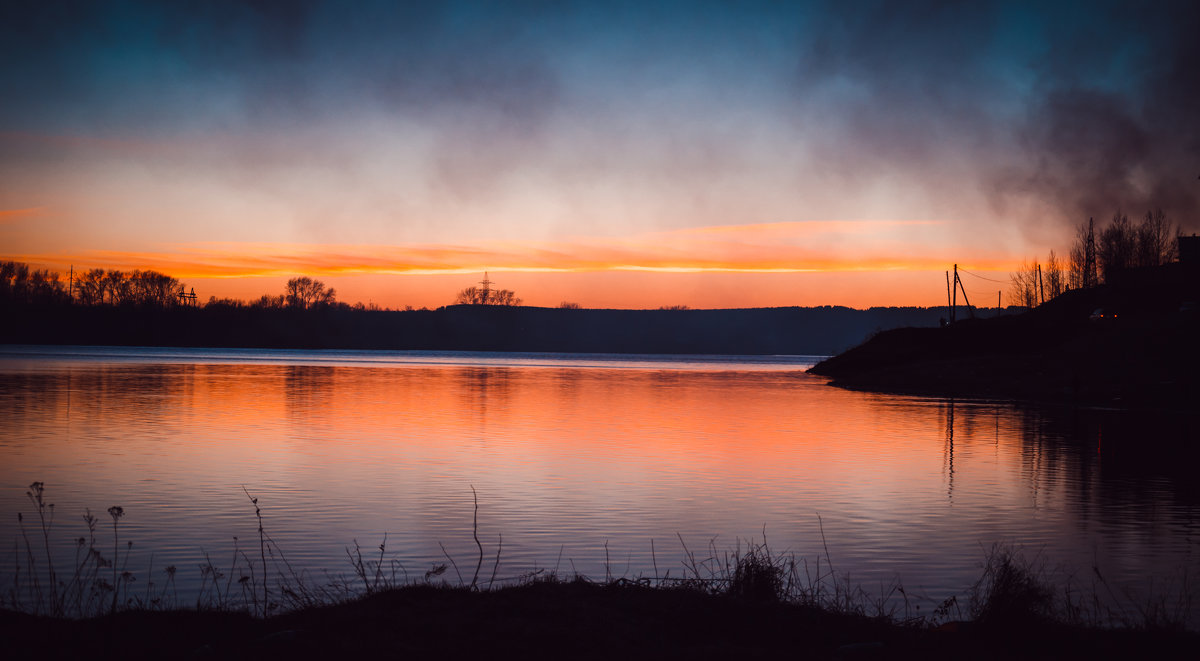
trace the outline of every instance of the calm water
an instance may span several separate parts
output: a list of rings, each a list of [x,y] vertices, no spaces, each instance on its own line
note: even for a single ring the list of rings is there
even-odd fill
[[[62,538],[82,535],[81,514],[123,505],[122,538],[134,541],[131,569],[176,564],[181,591],[195,589],[203,552],[227,566],[234,538],[257,541],[254,511],[242,487],[260,499],[268,531],[293,563],[316,572],[351,573],[344,549],[355,541],[374,549],[387,533],[387,554],[417,576],[442,559],[441,542],[468,575],[477,553],[472,537],[472,485],[479,495],[479,533],[490,560],[502,535],[501,579],[540,568],[598,576],[682,572],[683,543],[698,554],[766,536],[773,549],[812,558],[825,555],[821,527],[836,569],[872,590],[895,581],[935,602],[965,591],[978,576],[985,549],[996,542],[1016,543],[1048,564],[1089,574],[1096,565],[1118,590],[1177,585],[1180,572],[1200,568],[1200,504],[1190,466],[1153,448],[1165,440],[1196,441],[1194,420],[1157,416],[1155,426],[1115,410],[1054,414],[999,402],[967,402],[846,392],[804,373],[813,357],[696,357],[517,354],[0,347],[0,541],[17,538],[16,512],[33,513],[24,491],[34,480],[45,481]]]

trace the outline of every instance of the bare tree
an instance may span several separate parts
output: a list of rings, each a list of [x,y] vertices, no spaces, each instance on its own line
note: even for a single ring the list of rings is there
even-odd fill
[[[1173,261],[1177,250],[1176,231],[1161,209],[1148,211],[1136,228],[1136,240],[1137,244],[1135,262],[1137,266],[1148,267],[1159,266]]]
[[[1136,265],[1135,259],[1137,252],[1137,232],[1130,222],[1127,215],[1118,211],[1107,226],[1102,230],[1098,238],[1097,250],[1099,266],[1105,282],[1110,282],[1115,274]]]
[[[22,303],[60,303],[69,301],[68,286],[62,281],[61,274],[47,270],[30,269],[27,264],[13,261],[0,262],[0,300]]]
[[[131,298],[132,290],[130,279],[123,272],[116,270],[109,270],[105,275],[105,286],[109,302],[115,305],[130,302]]]
[[[215,296],[210,296],[207,302],[204,304],[204,308],[209,309],[227,308],[238,309],[248,307],[248,304],[242,300],[229,297],[219,298]]]
[[[66,301],[68,297],[66,285],[61,280],[60,273],[44,270],[34,270],[30,271],[28,297],[31,302],[48,303],[54,303]]]
[[[505,289],[491,290],[491,299],[488,304],[492,305],[509,306],[517,306],[521,304],[522,300],[516,296],[514,291]]]
[[[460,291],[456,296],[454,304],[483,305],[518,306],[523,300],[516,296],[514,291],[505,289],[488,289],[471,286]]]
[[[1050,300],[1058,296],[1064,292],[1066,287],[1065,279],[1063,271],[1055,252],[1051,250],[1048,256],[1047,261],[1043,270],[1043,283],[1046,300]]]
[[[18,270],[24,266],[27,272],[27,266],[21,263],[13,261],[0,261],[0,299],[7,300],[15,297],[15,292]]]
[[[494,284],[485,272],[484,280],[480,282],[482,287],[471,286],[459,291],[453,304],[514,306],[518,306],[522,303],[522,299],[518,298],[514,291],[505,289],[494,289],[490,286]]]
[[[332,288],[328,288],[320,281],[305,276],[290,279],[285,286],[285,295],[288,306],[303,309],[308,309],[322,305],[329,305],[335,302],[336,291]]]
[[[1018,270],[1010,275],[1011,285],[1009,296],[1013,304],[1031,308],[1037,306],[1039,302],[1038,264],[1036,258],[1031,264],[1023,260]]]
[[[104,269],[97,268],[79,272],[75,287],[76,295],[80,303],[86,305],[98,305],[105,302],[105,295],[109,286]]]
[[[285,307],[287,303],[287,298],[283,295],[272,296],[268,294],[264,294],[257,300],[251,303],[251,307],[270,309],[281,309]]]
[[[1091,218],[1085,223],[1081,223],[1076,230],[1076,236],[1069,253],[1069,270],[1067,280],[1067,286],[1071,289],[1084,289],[1093,287],[1098,284],[1098,274],[1095,243],[1094,226]]]
[[[481,305],[486,303],[485,297],[480,288],[474,286],[470,286],[458,292],[453,304]]]
[[[180,294],[184,288],[183,284],[174,278],[152,270],[135,270],[127,276],[130,287],[129,300],[135,304],[158,307],[170,307],[178,303]]]

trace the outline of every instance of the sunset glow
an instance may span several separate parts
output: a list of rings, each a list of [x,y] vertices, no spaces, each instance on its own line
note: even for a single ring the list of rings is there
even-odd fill
[[[509,282],[520,282],[528,304],[551,306],[565,299],[597,307],[651,307],[679,302],[696,307],[731,307],[839,304],[866,307],[878,305],[935,305],[942,302],[937,273],[947,267],[940,253],[946,249],[933,244],[941,223],[926,221],[865,221],[788,223],[706,227],[648,233],[619,239],[605,238],[534,242],[495,241],[469,245],[332,245],[245,243],[175,245],[159,252],[84,251],[74,254],[15,255],[17,259],[65,272],[76,265],[112,269],[149,268],[173,274],[215,297],[255,298],[257,290],[246,286],[252,282],[266,293],[279,288],[273,281],[302,273],[320,277],[354,298],[392,307],[407,305],[434,307],[448,303],[453,293],[486,270]],[[961,265],[1002,278],[1010,260],[1000,254]],[[759,291],[733,294],[735,279]],[[922,234],[931,235],[930,244],[915,241]],[[775,275],[747,280],[746,274]],[[419,280],[410,276],[434,276]]]
[[[1172,60],[1157,53],[1174,45],[1172,12],[1139,12],[1135,31],[1121,14],[1096,12],[1083,32],[1077,14],[1004,4],[908,12],[886,7],[845,12],[804,2],[742,8],[727,4],[543,8],[467,2],[403,9],[404,3],[359,2],[351,12],[330,2],[286,7],[218,3],[192,11],[138,1],[118,8],[83,4],[67,18],[17,8],[0,17],[0,83],[10,92],[0,114],[0,257],[52,269],[155,269],[175,276],[207,297],[259,297],[297,274],[320,277],[338,288],[340,301],[439,306],[486,271],[516,284],[527,303],[553,305],[560,296],[588,306],[939,305],[945,296],[938,277],[957,263],[996,282],[977,281],[980,292],[996,290],[1023,259],[1065,252],[1077,222],[1161,206],[1186,231],[1195,230],[1198,193],[1187,146],[1195,126],[1164,110],[1195,87],[1173,82]],[[1064,62],[1059,47],[1082,55]]]

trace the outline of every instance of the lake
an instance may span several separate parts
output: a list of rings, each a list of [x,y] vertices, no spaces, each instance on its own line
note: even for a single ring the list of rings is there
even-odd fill
[[[386,534],[386,565],[415,580],[450,556],[469,583],[478,555],[473,529],[485,549],[484,577],[510,582],[540,570],[593,577],[683,576],[688,555],[701,559],[766,539],[773,551],[823,563],[873,594],[899,584],[926,609],[955,594],[962,600],[993,543],[1016,545],[1055,575],[1090,584],[1098,568],[1118,600],[1136,601],[1181,587],[1181,573],[1200,567],[1200,503],[1191,455],[1171,448],[1196,443],[1195,416],[1044,409],[997,401],[961,401],[845,391],[805,372],[819,357],[674,356],[245,350],[0,346],[0,538],[12,547],[20,537],[15,514],[34,515],[25,491],[38,480],[55,506],[54,535],[62,555],[85,530],[81,517],[87,509],[100,516],[99,538],[112,547],[110,505],[121,505],[120,541],[133,541],[127,567],[143,580],[174,564],[181,599],[200,589],[205,553],[218,568],[232,565],[234,543],[259,553],[253,495],[262,509],[264,528],[293,566],[315,578],[353,575],[346,549],[357,544],[376,557]],[[10,575],[22,554],[8,551],[1,565]]]

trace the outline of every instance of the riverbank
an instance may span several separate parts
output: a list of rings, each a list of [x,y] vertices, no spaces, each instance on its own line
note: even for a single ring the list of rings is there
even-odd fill
[[[1068,405],[1200,411],[1200,322],[1195,307],[1196,287],[1181,281],[1151,287],[1136,279],[1122,284],[1072,291],[1023,314],[990,319],[967,319],[943,328],[905,328],[882,332],[861,345],[817,364],[809,372],[830,377],[832,385],[851,389],[960,398],[999,398]]]
[[[604,585],[581,581],[537,581],[518,586],[479,592],[458,588],[415,586],[389,590],[341,604],[310,608],[260,620],[244,613],[211,611],[131,611],[83,620],[64,620],[0,611],[0,635],[11,658],[230,659],[270,658],[319,659],[413,656],[417,658],[724,658],[918,658],[927,659],[1090,658],[1190,658],[1200,643],[1197,633],[1092,629],[1024,618],[994,622],[953,622],[934,627],[780,602],[679,588],[653,588],[623,581]]]

